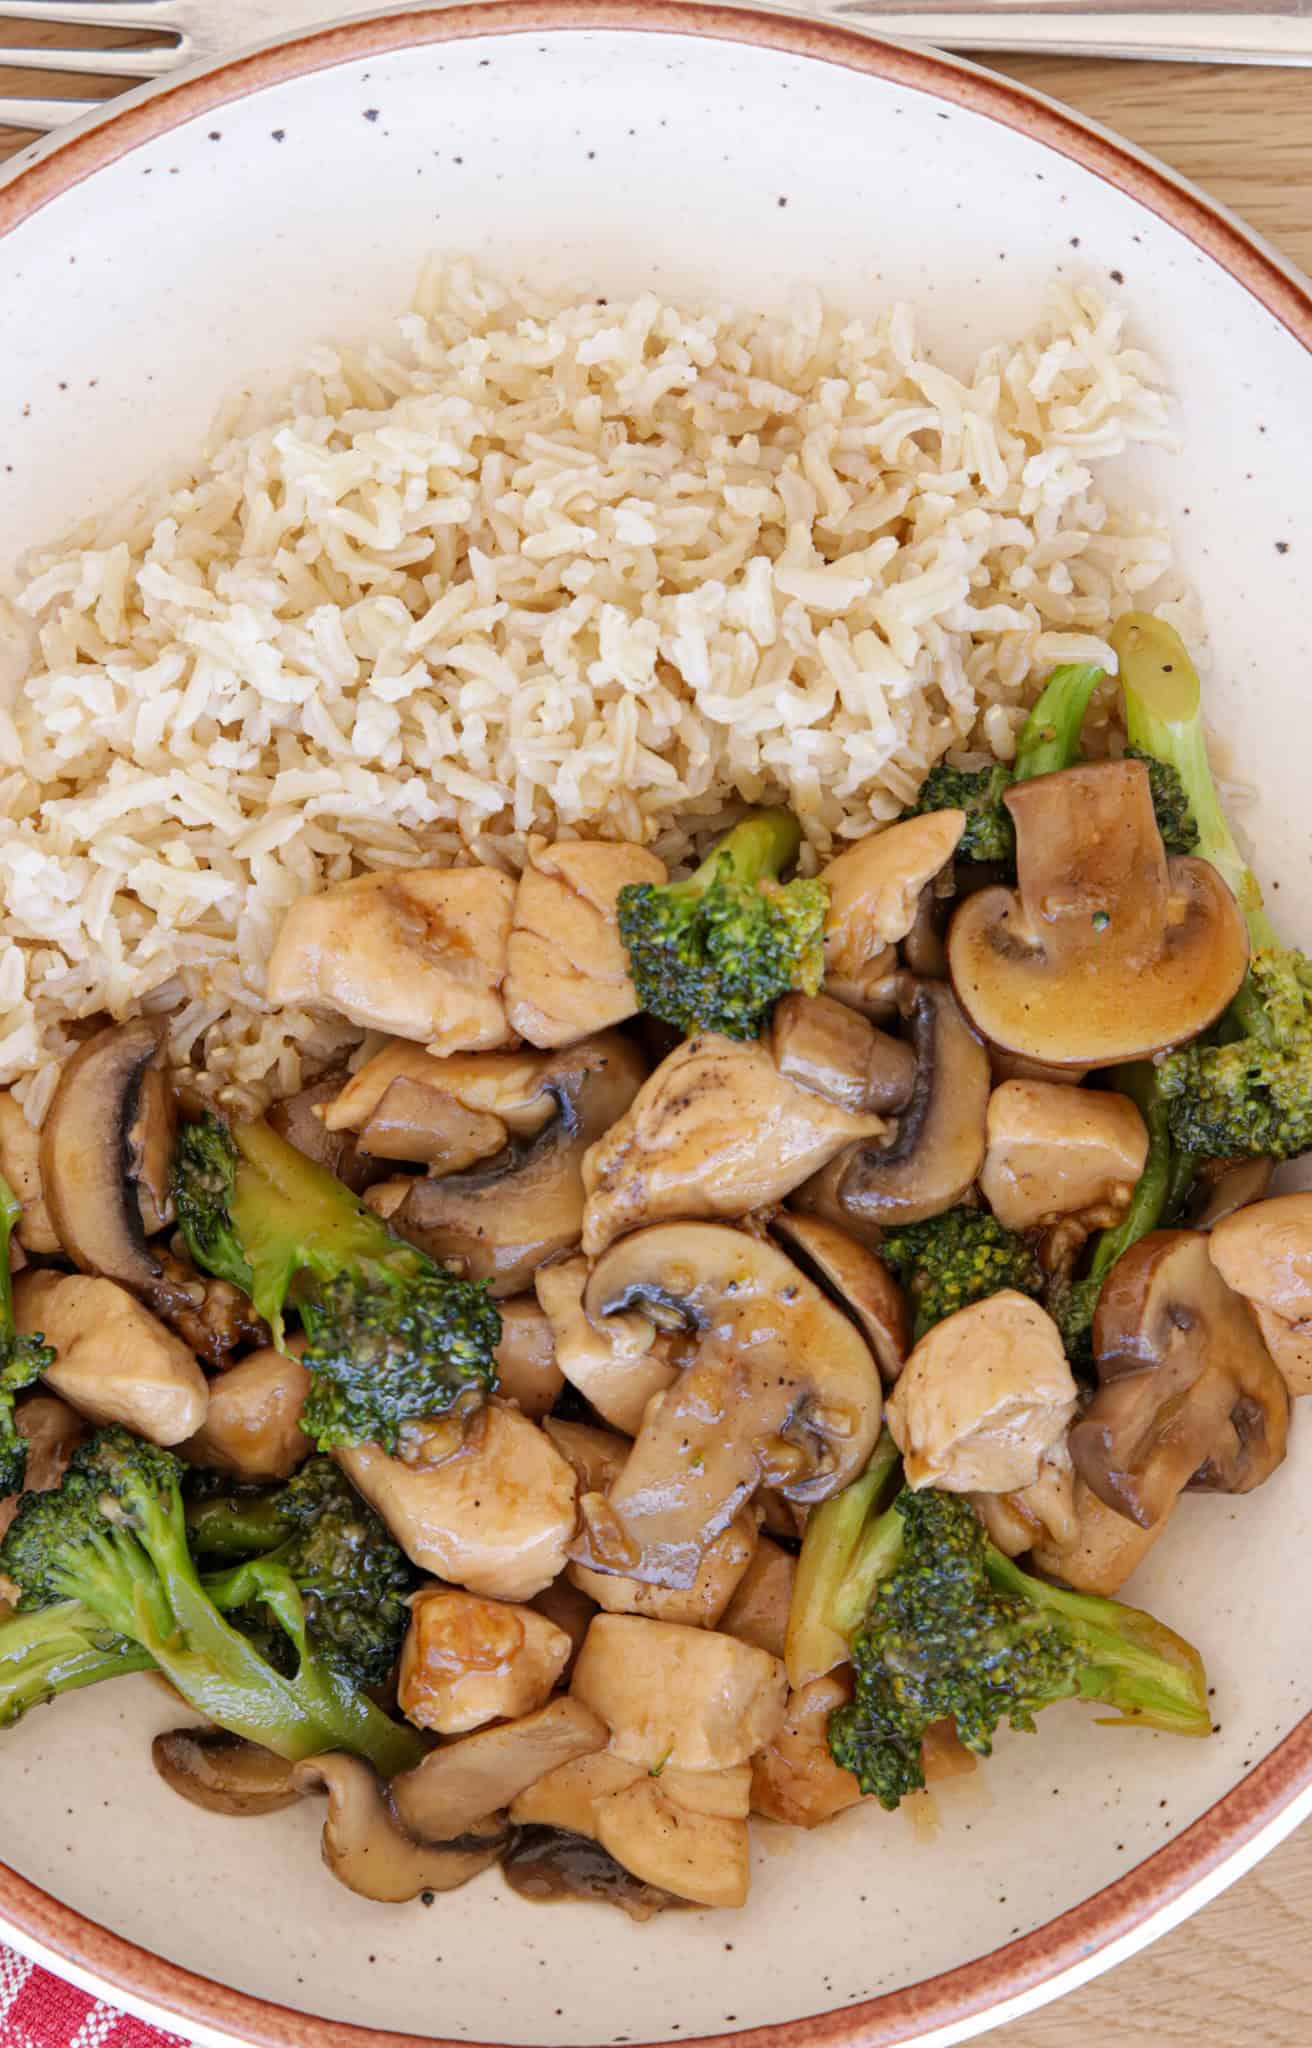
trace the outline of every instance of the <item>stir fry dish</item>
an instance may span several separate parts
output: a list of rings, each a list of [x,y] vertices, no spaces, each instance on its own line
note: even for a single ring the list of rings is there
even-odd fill
[[[669,1906],[742,1906],[749,1892],[750,1818],[812,1829],[863,1803],[870,1826],[1062,1702],[1162,1735],[1211,1734],[1203,1651],[1121,1596],[1185,1492],[1245,1494],[1285,1460],[1294,1395],[1312,1392],[1312,1194],[1268,1194],[1274,1167],[1312,1148],[1312,962],[1280,941],[1224,815],[1207,759],[1198,675],[1171,626],[1135,613],[1113,627],[1118,676],[1077,665],[1053,673],[1008,762],[940,764],[903,817],[808,872],[799,824],[786,810],[750,810],[682,876],[637,844],[535,841],[522,876],[476,866],[369,872],[294,903],[273,949],[269,999],[334,1014],[366,1033],[357,1055],[251,1117],[170,1067],[160,1017],[89,1023],[37,1132],[9,1097],[0,1116],[0,1726],[70,1691],[146,1672],[172,1691],[179,1725],[154,1741],[154,1765],[173,1792],[212,1811],[248,1818],[326,1795],[322,1852],[335,1878],[372,1901],[429,1900],[497,1864],[523,1897],[610,1900],[639,1920]],[[1089,707],[1100,688],[1121,710],[1085,759]]]

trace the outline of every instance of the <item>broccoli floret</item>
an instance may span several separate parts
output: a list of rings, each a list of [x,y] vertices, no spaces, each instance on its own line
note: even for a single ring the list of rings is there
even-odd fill
[[[918,1338],[943,1318],[968,1305],[1009,1288],[1037,1297],[1044,1289],[1044,1274],[1032,1244],[1008,1229],[986,1210],[961,1206],[923,1221],[884,1231],[878,1253],[911,1294],[916,1308],[915,1333]]]
[[[179,1226],[195,1263],[242,1288],[282,1343],[285,1307],[298,1313],[307,1342],[302,1361],[313,1376],[301,1424],[320,1449],[366,1441],[394,1454],[424,1422],[494,1388],[501,1318],[483,1285],[455,1277],[421,1251],[396,1237],[328,1171],[305,1157],[261,1121],[227,1126],[212,1115],[180,1131],[171,1181]]]
[[[209,1495],[186,1509],[190,1546],[197,1556],[232,1555],[236,1544],[246,1553],[242,1561],[224,1574],[204,1577],[204,1588],[219,1610],[233,1616],[260,1605],[265,1567],[290,1575],[304,1603],[306,1634],[312,1653],[360,1688],[383,1683],[400,1653],[409,1619],[407,1601],[418,1576],[384,1524],[328,1458],[315,1457],[284,1485],[251,1495],[247,1489]]]
[[[849,1641],[854,1669],[854,1698],[829,1718],[829,1745],[835,1761],[855,1774],[862,1790],[890,1810],[924,1783],[920,1745],[933,1722],[950,1717],[965,1748],[987,1757],[1000,1722],[1031,1731],[1036,1712],[1056,1700],[1077,1697],[1107,1705],[1119,1719],[1181,1734],[1211,1733],[1205,1673],[1197,1651],[1153,1618],[1118,1602],[1071,1593],[1031,1578],[992,1545],[969,1503],[959,1494],[904,1491],[866,1526],[831,1603],[829,1620]]]
[[[10,1628],[22,1631],[43,1614],[55,1625],[63,1625],[53,1610],[62,1603],[78,1602],[111,1637],[160,1670],[192,1708],[226,1729],[294,1761],[335,1749],[362,1756],[387,1778],[418,1763],[425,1747],[417,1732],[396,1724],[315,1652],[309,1638],[306,1604],[290,1571],[269,1557],[246,1568],[259,1574],[258,1595],[295,1653],[291,1675],[276,1670],[247,1637],[227,1621],[205,1589],[189,1551],[178,1458],[116,1426],[100,1430],[79,1446],[58,1489],[26,1494],[0,1549],[0,1567],[20,1590],[19,1616],[0,1625],[0,1669]]]
[[[1286,1160],[1312,1148],[1312,963],[1303,953],[1283,945],[1265,912],[1259,884],[1237,846],[1223,810],[1208,761],[1199,676],[1180,637],[1166,622],[1146,614],[1127,614],[1110,634],[1119,659],[1129,741],[1135,749],[1173,770],[1197,829],[1197,850],[1222,876],[1245,914],[1253,952],[1246,980],[1217,1032],[1167,1057],[1161,1064],[1161,1085],[1175,1142],[1184,1150],[1211,1157],[1254,1155]]]
[[[61,1601],[30,1614],[6,1617],[0,1605],[0,1728],[12,1726],[31,1708],[50,1702],[59,1695],[121,1675],[153,1668],[153,1659],[137,1645],[111,1632],[96,1615],[77,1601]]]
[[[966,824],[955,855],[963,861],[1000,863],[1012,868],[1015,861],[1015,830],[1002,798],[1014,779],[1011,770],[1001,762],[978,770],[956,769],[943,760],[932,768],[907,816],[920,815],[944,809],[961,809],[966,815]]]
[[[823,977],[823,927],[829,892],[820,881],[794,880],[784,886],[777,878],[798,853],[801,829],[790,813],[779,809],[756,812],[731,829],[689,879],[665,885],[630,884],[618,892],[618,922],[640,1008],[690,1035],[702,1030],[744,1040],[756,1036],[774,1002],[792,989],[815,994]]]
[[[1180,775],[1173,766],[1146,753],[1138,746],[1130,745],[1125,748],[1125,757],[1142,761],[1147,768],[1153,808],[1158,829],[1167,855],[1191,855],[1199,850],[1198,826],[1189,805]]]
[[[15,1398],[53,1364],[55,1354],[39,1335],[19,1335],[16,1330],[13,1306],[10,1246],[13,1231],[21,1215],[21,1206],[6,1181],[0,1176],[0,1499],[19,1491],[24,1483],[27,1460],[27,1442],[16,1426]]]

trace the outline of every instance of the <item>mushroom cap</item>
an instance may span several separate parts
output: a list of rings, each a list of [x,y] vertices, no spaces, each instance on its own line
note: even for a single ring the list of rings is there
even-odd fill
[[[1242,984],[1249,956],[1247,931],[1240,908],[1215,869],[1203,859],[1165,855],[1154,816],[1147,768],[1140,761],[1090,763],[1013,785],[1005,799],[1016,826],[1018,887],[985,889],[967,898],[953,916],[948,939],[949,969],[959,1000],[977,1029],[994,1044],[1053,1066],[1103,1067],[1147,1056],[1198,1035],[1222,1014]]]
[[[401,1824],[380,1781],[368,1763],[342,1752],[329,1752],[296,1765],[292,1782],[298,1793],[327,1790],[329,1810],[322,1837],[323,1860],[339,1881],[361,1896],[384,1903],[401,1903],[427,1891],[447,1891],[465,1883],[498,1860],[510,1833],[505,1823],[496,1819],[471,1824],[459,1840],[418,1839]]]
[[[163,1027],[158,1019],[142,1018],[109,1027],[82,1044],[64,1066],[42,1130],[39,1172],[47,1208],[62,1248],[82,1272],[109,1278],[148,1296],[162,1284],[162,1266],[146,1242],[146,1223],[158,1229],[172,1135],[171,1103],[162,1071]]]
[[[872,1111],[889,1115],[904,1108],[913,1091],[916,1059],[909,1045],[879,1030],[857,1010],[829,996],[791,992],[774,1005],[767,1032],[767,1044],[779,1073],[855,1114]]]
[[[1070,1450],[1079,1475],[1105,1504],[1147,1529],[1166,1519],[1184,1487],[1242,1493],[1263,1482],[1285,1457],[1289,1416],[1288,1391],[1242,1298],[1227,1286],[1209,1256],[1209,1238],[1195,1231],[1163,1230],[1144,1237],[1118,1260],[1104,1284],[1094,1319],[1093,1339],[1100,1384],[1091,1403],[1070,1432]]]
[[[156,1771],[177,1794],[205,1810],[235,1817],[258,1817],[292,1805],[303,1795],[295,1780],[296,1765],[261,1746],[220,1729],[185,1728],[156,1736],[152,1744],[152,1758]]]
[[[869,1343],[886,1386],[895,1383],[911,1347],[911,1325],[905,1294],[876,1253],[835,1224],[818,1215],[779,1210],[770,1220],[770,1229],[808,1276],[813,1278],[853,1317]]]

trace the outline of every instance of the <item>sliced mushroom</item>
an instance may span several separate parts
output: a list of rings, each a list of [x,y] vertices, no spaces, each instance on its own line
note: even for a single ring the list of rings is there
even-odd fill
[[[453,1099],[472,1112],[496,1118],[512,1136],[527,1137],[537,1134],[556,1112],[556,1103],[542,1088],[544,1061],[540,1052],[463,1052],[440,1058],[407,1041],[396,1039],[371,1057],[323,1109],[324,1128],[331,1133],[362,1132],[379,1109],[393,1083],[401,1079]]]
[[[682,1590],[649,1584],[614,1573],[594,1571],[574,1562],[567,1567],[567,1577],[604,1611],[629,1614],[705,1628],[716,1628],[750,1565],[757,1546],[759,1531],[754,1511],[742,1509],[705,1550],[691,1587]]]
[[[855,1319],[871,1347],[886,1386],[896,1382],[911,1346],[910,1320],[905,1295],[879,1258],[865,1245],[819,1216],[780,1210],[770,1220],[771,1233],[782,1239],[791,1258]]]
[[[915,923],[922,890],[951,858],[966,826],[964,811],[944,810],[904,819],[856,843],[823,869],[820,877],[830,892],[825,927],[825,966],[827,986],[832,976],[844,983],[862,985],[886,948],[906,938]]]
[[[782,1824],[810,1829],[820,1825],[863,1798],[856,1777],[834,1761],[828,1742],[829,1715],[849,1701],[853,1690],[846,1669],[820,1677],[788,1695],[785,1720],[777,1736],[752,1761],[752,1810]]]
[[[401,1460],[367,1444],[340,1448],[335,1455],[346,1475],[386,1522],[395,1539],[422,1571],[490,1598],[528,1600],[562,1572],[576,1521],[576,1482],[572,1469],[540,1429],[517,1410],[491,1401],[442,1439],[446,1454],[431,1463]]]
[[[948,1491],[1003,1493],[1034,1484],[1045,1453],[1063,1437],[1076,1409],[1078,1392],[1054,1321],[1035,1303],[1014,1290],[1004,1290],[942,1319],[916,1344],[888,1401],[886,1422],[902,1454],[909,1487],[934,1486]]]
[[[1147,1529],[1168,1516],[1184,1486],[1241,1493],[1261,1483],[1285,1458],[1290,1404],[1285,1386],[1241,1297],[1229,1288],[1209,1256],[1210,1239],[1196,1232],[1168,1230],[1150,1234],[1120,1257],[1103,1286],[1094,1320],[1094,1346],[1100,1384],[1091,1404],[1070,1432],[1071,1453],[1080,1476],[1105,1504]]]
[[[464,1734],[494,1720],[516,1719],[545,1705],[571,1657],[571,1637],[540,1613],[523,1605],[486,1600],[452,1588],[429,1584],[410,1597],[411,1620],[402,1652],[398,1682],[398,1705],[413,1725],[447,1736]]]
[[[461,1737],[431,1752],[417,1766],[392,1781],[391,1794],[400,1823],[419,1839],[438,1840],[459,1836],[489,1815],[509,1807],[518,1795],[549,1771],[607,1746],[605,1722],[579,1697],[563,1696],[525,1717]]]
[[[549,1414],[566,1382],[556,1358],[551,1324],[534,1298],[526,1295],[499,1302],[502,1332],[496,1355],[499,1392],[535,1422]]]
[[[1200,1171],[1198,1187],[1187,1218],[1190,1226],[1208,1232],[1249,1205],[1258,1204],[1267,1195],[1276,1164],[1271,1158],[1254,1157],[1205,1163]]]
[[[268,999],[279,1006],[306,1005],[333,1010],[357,1025],[425,1042],[435,1055],[502,1046],[512,1039],[502,996],[515,891],[514,881],[489,866],[467,868],[390,870],[363,875],[297,901],[288,912],[270,957],[266,980]]]
[[[298,1424],[311,1383],[309,1373],[297,1358],[269,1345],[253,1353],[210,1383],[208,1408],[201,1429],[179,1448],[190,1462],[253,1483],[287,1479],[311,1454],[313,1446]]]
[[[273,1103],[266,1113],[269,1126],[305,1156],[325,1167],[355,1192],[362,1192],[378,1174],[369,1159],[360,1157],[360,1151],[348,1130],[329,1130],[321,1113],[338,1098],[344,1085],[341,1074],[327,1076],[289,1096]]]
[[[161,1208],[167,1202],[167,1158],[171,1150],[172,1112],[162,1067],[163,1027],[157,1020],[144,1018],[109,1027],[85,1042],[65,1064],[42,1130],[39,1170],[50,1217],[63,1249],[81,1271],[117,1281],[149,1299],[162,1287],[161,1261],[147,1243],[147,1227],[159,1229]]]
[[[1031,1547],[1034,1568],[1075,1590],[1109,1598],[1117,1596],[1167,1526],[1165,1517],[1146,1530],[1103,1502],[1077,1473],[1072,1494],[1072,1527],[1061,1537],[1051,1529],[1033,1531]]]
[[[993,1213],[1006,1228],[1020,1233],[1074,1215],[1106,1228],[1126,1211],[1148,1156],[1148,1134],[1141,1113],[1127,1095],[1041,1081],[1011,1080],[994,1089],[989,1099],[986,1128],[987,1149],[979,1186]]]
[[[738,1217],[779,1200],[844,1147],[859,1138],[881,1136],[887,1127],[879,1116],[851,1114],[780,1074],[764,1045],[702,1034],[677,1048],[642,1086],[627,1113],[594,1144],[583,1165],[587,1194],[582,1247],[593,1258],[623,1232],[672,1217]]]
[[[361,1151],[374,1158],[423,1164],[439,1175],[460,1172],[500,1151],[508,1141],[508,1128],[499,1118],[465,1106],[455,1096],[403,1075],[393,1079],[360,1134]]]
[[[1235,996],[1248,966],[1248,939],[1242,913],[1214,867],[1198,857],[1166,857],[1155,819],[1146,766],[1138,760],[1094,762],[1012,785],[1004,798],[1016,824],[1018,887],[982,890],[959,905],[949,932],[949,964],[958,999],[978,1031],[997,1044],[1050,1064],[1098,1068],[1145,1056],[1193,1037],[1213,1023]]]
[[[584,1310],[584,1299],[590,1271],[587,1259],[580,1256],[541,1266],[535,1277],[536,1297],[550,1320],[558,1366],[564,1377],[603,1419],[629,1436],[636,1436],[652,1395],[666,1390],[677,1375],[678,1367],[650,1321],[641,1314],[618,1313],[595,1325]]]
[[[985,1123],[990,1086],[989,1055],[944,983],[921,983],[907,999],[907,1021],[917,1062],[915,1088],[890,1140],[881,1144],[859,1143],[840,1153],[798,1191],[793,1206],[816,1212],[868,1242],[876,1242],[880,1229],[920,1220],[944,1212],[959,1202],[978,1176],[985,1154]]]
[[[610,1730],[610,1751],[619,1758],[659,1773],[668,1765],[687,1772],[718,1771],[744,1763],[775,1736],[783,1723],[787,1683],[782,1663],[765,1651],[721,1633],[630,1616],[598,1614],[574,1670],[570,1696],[589,1706]]]
[[[15,1233],[20,1244],[29,1252],[46,1255],[60,1251],[61,1246],[44,1198],[40,1167],[40,1133],[29,1123],[21,1104],[7,1091],[0,1091],[0,1170],[20,1204],[22,1212]]]
[[[580,1563],[666,1587],[692,1587],[705,1551],[762,1484],[775,1486],[795,1503],[825,1499],[862,1470],[879,1435],[882,1401],[877,1369],[859,1330],[775,1246],[748,1234],[713,1224],[665,1224],[621,1239],[595,1267],[585,1303],[592,1321],[638,1306],[653,1319],[681,1322],[699,1335],[695,1361],[670,1390],[652,1403],[624,1470],[605,1499],[583,1497],[584,1536],[574,1554]]]
[[[909,1045],[877,1029],[859,1012],[829,996],[790,993],[775,1005],[766,1034],[768,1049],[780,1074],[852,1113],[894,1114],[906,1106],[914,1087],[916,1059]]]
[[[235,1817],[256,1817],[275,1812],[296,1803],[303,1794],[294,1781],[296,1766],[262,1747],[219,1729],[187,1728],[156,1736],[152,1745],[152,1759],[157,1772],[175,1793],[205,1810]]]
[[[584,1220],[584,1161],[590,1147],[623,1116],[642,1084],[645,1067],[631,1043],[612,1031],[539,1061],[539,1089],[555,1103],[555,1113],[532,1140],[514,1140],[492,1159],[465,1173],[409,1181],[399,1204],[385,1210],[392,1228],[444,1263],[471,1278],[488,1282],[494,1295],[511,1295],[530,1287],[537,1267],[578,1243]]]
[[[722,1632],[763,1649],[782,1660],[785,1655],[786,1631],[797,1571],[797,1558],[763,1533],[752,1558],[718,1624]]]
[[[548,1048],[568,1045],[634,1014],[639,1006],[629,975],[628,959],[618,928],[617,901],[620,888],[635,884],[663,884],[668,875],[664,864],[646,848],[622,842],[564,841],[553,844],[532,836],[515,901],[504,994],[511,1027],[531,1044]]]
[[[28,1445],[22,1492],[48,1491],[60,1484],[76,1446],[86,1433],[86,1424],[73,1408],[54,1396],[34,1393],[19,1401],[15,1408],[15,1426]],[[5,1534],[17,1511],[21,1494],[0,1498],[0,1538]]]
[[[120,1423],[157,1444],[173,1447],[193,1436],[204,1422],[209,1399],[207,1382],[191,1352],[128,1291],[110,1280],[45,1271],[23,1273],[14,1291],[15,1317],[20,1334],[42,1334],[57,1356],[45,1377],[47,1385],[84,1417],[97,1425]]]
[[[299,1793],[327,1790],[329,1804],[322,1840],[323,1858],[334,1876],[355,1894],[380,1902],[401,1903],[427,1892],[449,1891],[464,1884],[497,1861],[510,1835],[505,1824],[479,1816],[454,1839],[418,1839],[400,1823],[375,1772],[359,1758],[334,1752],[310,1759],[296,1766],[292,1782]]]

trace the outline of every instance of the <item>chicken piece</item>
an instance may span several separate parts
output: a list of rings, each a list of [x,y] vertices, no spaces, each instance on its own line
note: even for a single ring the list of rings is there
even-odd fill
[[[502,1336],[496,1352],[499,1392],[531,1419],[537,1422],[549,1414],[564,1385],[564,1377],[557,1362],[550,1321],[530,1296],[517,1296],[498,1302],[502,1323]]]
[[[722,1632],[759,1647],[783,1660],[788,1618],[797,1571],[797,1559],[767,1535],[761,1535],[752,1558],[719,1622]]]
[[[570,1653],[562,1678],[567,1683],[572,1673],[573,1664],[580,1652],[592,1619],[597,1611],[596,1604],[576,1588],[563,1575],[534,1597],[530,1604],[534,1611],[543,1616],[566,1634],[570,1643]]]
[[[570,1635],[530,1607],[480,1598],[465,1592],[431,1584],[411,1596],[412,1618],[401,1655],[397,1704],[414,1725],[446,1736],[466,1733],[493,1720],[516,1719],[545,1705],[572,1656]]]
[[[545,1049],[568,1045],[635,1014],[639,1006],[629,975],[627,955],[618,930],[617,897],[622,886],[665,883],[666,867],[654,854],[634,844],[587,841],[550,843],[540,838],[529,839],[529,863],[521,875],[515,901],[504,993],[510,1027],[529,1043]]]
[[[814,1679],[788,1695],[785,1722],[776,1737],[752,1761],[752,1810],[780,1823],[809,1829],[822,1824],[863,1798],[856,1777],[833,1760],[828,1743],[828,1724],[831,1713],[851,1700],[852,1686],[846,1669]]]
[[[1227,1284],[1249,1302],[1264,1340],[1293,1397],[1312,1393],[1312,1193],[1294,1193],[1255,1203],[1226,1218],[1213,1229],[1208,1242],[1212,1261]]]
[[[61,1246],[43,1197],[40,1169],[40,1133],[30,1125],[20,1103],[7,1091],[0,1091],[0,1171],[23,1209],[15,1233],[20,1244],[29,1252],[47,1255],[60,1252]]]
[[[60,1484],[74,1450],[87,1431],[83,1419],[62,1400],[49,1395],[33,1394],[16,1404],[15,1421],[18,1432],[28,1442],[26,1469],[22,1491],[0,1499],[0,1539],[4,1536],[17,1511],[22,1492],[50,1490]]]
[[[386,1522],[394,1538],[420,1569],[488,1598],[527,1602],[561,1573],[575,1528],[577,1484],[573,1470],[540,1429],[517,1410],[494,1402],[482,1408],[440,1463],[408,1463],[369,1445],[343,1447],[334,1454],[347,1476]]]
[[[24,1273],[14,1290],[15,1321],[21,1335],[41,1334],[56,1352],[55,1363],[44,1376],[48,1387],[94,1425],[118,1423],[161,1446],[179,1445],[198,1431],[205,1419],[209,1395],[207,1382],[192,1352],[126,1289],[107,1279],[45,1271]]]
[[[741,1511],[704,1551],[692,1586],[680,1590],[642,1582],[617,1573],[597,1571],[573,1562],[567,1567],[567,1578],[606,1612],[629,1614],[706,1629],[716,1628],[751,1562],[759,1539],[756,1514],[749,1509]]]
[[[610,1430],[549,1416],[544,1420],[543,1428],[553,1444],[575,1471],[581,1493],[607,1492],[624,1468],[632,1447],[629,1439]]]
[[[1064,1438],[1053,1445],[1042,1459],[1036,1480],[1030,1485],[1009,1493],[972,1493],[971,1502],[995,1545],[1008,1556],[1019,1557],[1044,1540],[1060,1548],[1077,1540],[1078,1526],[1074,1502],[1075,1473]]]
[[[833,982],[860,990],[888,971],[887,949],[906,938],[915,921],[922,891],[951,858],[966,824],[964,812],[948,809],[902,820],[866,837],[837,856],[820,874],[830,893],[825,925],[825,982],[834,994]]]
[[[201,1429],[181,1446],[181,1453],[193,1463],[252,1483],[285,1480],[312,1454],[313,1446],[299,1426],[301,1412],[311,1384],[310,1375],[298,1359],[271,1346],[254,1351],[211,1383],[208,1411]],[[290,1340],[299,1350],[302,1340]]]
[[[596,1811],[597,1838],[603,1848],[636,1877],[674,1895],[709,1907],[738,1907],[746,1903],[751,1875],[748,1821],[692,1812],[674,1802],[666,1787],[648,1777],[601,1802]]]
[[[515,889],[510,878],[489,867],[379,871],[298,900],[287,914],[268,964],[267,995],[275,1005],[306,1005],[334,1010],[358,1025],[425,1042],[435,1055],[502,1046],[512,1041],[502,996]]]
[[[554,1338],[556,1362],[565,1379],[583,1396],[603,1419],[627,1435],[636,1436],[651,1396],[668,1388],[677,1375],[677,1366],[671,1362],[652,1322],[641,1313],[622,1311],[607,1317],[601,1329],[589,1320],[582,1303],[590,1272],[588,1259],[578,1256],[539,1267],[534,1283],[538,1301],[549,1320]]]
[[[856,1139],[881,1136],[888,1126],[878,1115],[852,1113],[782,1077],[762,1044],[702,1034],[677,1047],[643,1085],[625,1115],[589,1149],[583,1165],[586,1194],[582,1247],[593,1258],[623,1232],[668,1218],[736,1218],[780,1200]]]
[[[601,1717],[611,1731],[610,1749],[618,1756],[654,1772],[670,1765],[681,1770],[716,1771],[744,1762],[773,1739],[783,1722],[787,1682],[782,1662],[762,1650],[721,1633],[632,1616],[600,1614],[594,1619],[575,1669],[570,1691]]]
[[[1039,1306],[1014,1290],[1005,1290],[945,1317],[916,1344],[884,1410],[888,1427],[903,1456],[907,1482],[913,1488],[933,1486],[956,1492],[1008,1493],[1035,1483],[1044,1454],[1064,1435],[1075,1413],[1077,1392],[1055,1323]]]
[[[380,1109],[393,1083],[402,1080],[453,1099],[470,1112],[496,1118],[506,1131],[520,1138],[535,1135],[557,1112],[557,1104],[542,1088],[543,1059],[538,1052],[455,1053],[441,1059],[405,1039],[397,1039],[377,1052],[346,1083],[322,1112],[326,1131],[362,1133]]]
[[[1148,1156],[1148,1133],[1139,1109],[1127,1096],[1113,1092],[1096,1092],[1051,1081],[1012,1079],[991,1091],[986,1120],[987,1153],[980,1177],[980,1188],[998,1220],[1011,1230],[1022,1231],[1078,1216],[1101,1228],[1113,1224],[1125,1213]]]
[[[1167,1526],[1166,1515],[1146,1529],[1105,1504],[1077,1474],[1072,1494],[1072,1532],[1059,1540],[1048,1530],[1039,1531],[1034,1537],[1031,1562],[1039,1572],[1077,1591],[1108,1598],[1117,1596]]]

